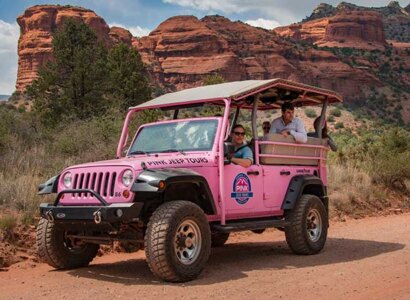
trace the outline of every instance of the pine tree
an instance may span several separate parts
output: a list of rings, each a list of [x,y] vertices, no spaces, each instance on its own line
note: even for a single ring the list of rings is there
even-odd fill
[[[52,126],[61,121],[63,117],[67,118],[89,118],[95,115],[104,113],[107,107],[108,100],[105,96],[105,90],[108,71],[106,64],[107,56],[107,51],[103,44],[99,42],[96,35],[88,26],[83,23],[69,19],[64,24],[61,30],[57,31],[53,38],[52,46],[53,48],[53,59],[46,64],[39,72],[39,77],[28,89],[28,95],[33,99],[34,105],[34,110],[39,113],[44,123]]]
[[[121,109],[127,109],[128,107],[137,105],[150,99],[151,93],[145,74],[145,70],[139,54],[134,48],[130,48],[124,44],[119,44],[111,49],[108,56],[107,66],[109,70],[109,90],[110,98],[114,99],[118,102]]]

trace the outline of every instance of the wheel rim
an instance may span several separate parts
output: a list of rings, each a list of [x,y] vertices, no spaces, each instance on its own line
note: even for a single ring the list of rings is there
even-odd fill
[[[307,215],[306,224],[307,233],[309,238],[312,242],[315,242],[319,240],[321,236],[322,230],[322,219],[320,214],[318,210],[314,209],[310,209]]]
[[[185,220],[179,225],[175,235],[175,252],[178,259],[181,263],[185,265],[189,265],[193,263],[197,258],[201,250],[202,240],[201,236],[201,232],[198,225],[195,221],[189,219]]]

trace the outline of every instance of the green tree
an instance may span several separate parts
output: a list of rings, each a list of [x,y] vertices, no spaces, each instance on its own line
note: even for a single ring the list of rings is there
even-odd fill
[[[128,107],[137,105],[150,99],[151,93],[148,82],[145,76],[145,70],[139,54],[134,48],[130,48],[124,44],[119,44],[111,49],[108,56],[107,66],[109,71],[109,90],[110,96],[118,102],[120,108],[127,109]]]
[[[34,105],[34,109],[40,116],[43,122],[52,126],[62,121],[63,117],[89,118],[102,113],[106,110],[108,101],[104,96],[108,71],[106,64],[107,56],[107,51],[103,44],[99,42],[96,35],[88,26],[82,23],[70,19],[66,21],[61,29],[57,31],[53,38],[52,46],[53,50],[53,59],[40,70],[38,79],[28,88],[28,95],[33,99]]]

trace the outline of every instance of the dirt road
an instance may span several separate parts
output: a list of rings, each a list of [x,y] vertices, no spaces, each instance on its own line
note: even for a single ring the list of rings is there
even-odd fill
[[[275,230],[270,230],[260,235],[243,233],[232,236],[225,247],[213,249],[209,263],[202,275],[197,280],[183,284],[171,284],[158,281],[150,272],[145,262],[143,251],[132,254],[112,254],[97,258],[89,267],[70,271],[56,271],[44,264],[33,265],[27,262],[12,266],[7,272],[0,272],[0,299],[38,299],[46,297],[50,299],[111,299],[115,298],[130,299],[202,299],[207,298],[214,299],[272,299],[276,298],[291,299],[410,299],[410,214],[363,219],[331,224],[328,240],[323,252],[314,256],[297,256],[292,254],[285,243],[283,234]]]

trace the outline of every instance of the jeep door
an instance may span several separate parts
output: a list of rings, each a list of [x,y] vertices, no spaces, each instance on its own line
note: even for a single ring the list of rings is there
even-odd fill
[[[264,211],[263,200],[263,183],[262,168],[257,165],[251,165],[248,169],[232,163],[224,166],[224,174],[225,198],[226,216],[231,219],[238,217],[254,216],[256,212]]]

